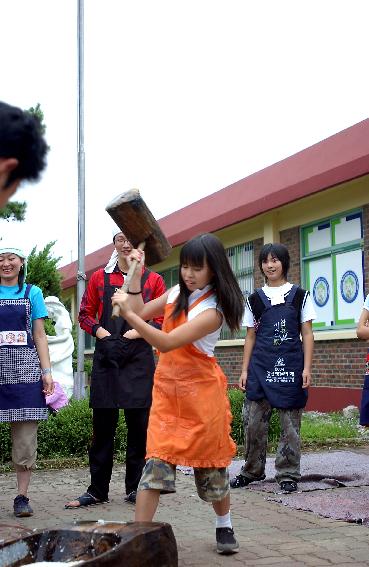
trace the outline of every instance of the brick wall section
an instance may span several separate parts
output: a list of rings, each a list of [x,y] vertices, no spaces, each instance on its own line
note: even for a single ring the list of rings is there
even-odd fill
[[[350,340],[324,341],[316,341],[314,347],[314,355],[312,375],[314,386],[321,386],[357,388],[362,388],[367,346],[365,342],[354,339]]]
[[[290,256],[290,267],[288,275],[288,281],[297,285],[301,285],[300,262],[300,241],[299,228],[295,227],[281,232],[280,235],[280,242],[286,246],[289,252]]]
[[[354,339],[350,340],[326,341],[315,341],[312,377],[314,386],[327,387],[361,388],[363,383],[364,370],[367,347],[366,343]],[[229,385],[237,385],[242,367],[243,348],[241,345],[236,347],[222,347],[216,348],[215,354],[218,361],[228,379]]]
[[[215,353],[218,362],[226,376],[228,380],[229,385],[238,385],[238,383],[241,371],[243,355],[243,349],[242,345],[237,347],[222,347],[216,348]]]

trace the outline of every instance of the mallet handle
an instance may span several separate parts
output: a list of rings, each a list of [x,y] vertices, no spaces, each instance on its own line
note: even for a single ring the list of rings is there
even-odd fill
[[[131,279],[135,271],[138,261],[133,259],[129,269],[129,270],[124,280],[124,282],[121,288],[121,290],[127,292],[130,284]],[[114,305],[113,307],[112,316],[113,319],[118,318],[120,315],[120,309],[118,305]],[[138,246],[137,249],[143,251],[145,247],[145,242],[141,242]]]

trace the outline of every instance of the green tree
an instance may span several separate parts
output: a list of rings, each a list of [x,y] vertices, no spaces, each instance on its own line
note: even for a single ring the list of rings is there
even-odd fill
[[[36,251],[36,245],[32,250],[28,258],[28,268],[27,281],[32,284],[36,285],[41,288],[44,297],[51,296],[49,295],[60,297],[61,291],[61,275],[58,271],[57,266],[58,261],[62,258],[56,258],[52,256],[51,250],[56,241],[51,241],[39,252]]]
[[[20,202],[14,201],[12,202],[8,202],[6,206],[0,210],[0,218],[9,221],[23,221],[25,217],[26,209],[26,202]]]
[[[24,202],[13,201],[8,203],[0,212],[0,218],[9,221],[24,221],[27,207],[26,203]],[[40,103],[37,103],[35,107],[34,106],[25,111],[36,117],[39,122],[41,133],[45,134],[46,130],[46,126],[44,122],[44,114],[41,108]]]

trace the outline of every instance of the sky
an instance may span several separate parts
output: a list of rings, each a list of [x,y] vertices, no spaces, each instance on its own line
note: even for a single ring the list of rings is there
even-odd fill
[[[369,4],[366,0],[157,0],[85,0],[84,50],[85,226],[86,255],[111,242],[113,223],[104,208],[115,196],[136,187],[157,220],[368,117],[369,88],[367,27]],[[39,251],[50,241],[57,240],[52,252],[62,266],[78,258],[77,79],[77,0],[1,0],[1,62],[0,99],[25,109],[40,103],[45,116],[46,138],[50,148],[47,167],[40,182],[22,187],[13,199],[27,202],[27,219],[23,223],[0,221],[0,235],[12,239],[28,253],[35,245]]]

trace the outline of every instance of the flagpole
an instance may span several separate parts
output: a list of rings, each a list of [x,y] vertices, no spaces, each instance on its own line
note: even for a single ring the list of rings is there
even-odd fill
[[[84,139],[84,0],[78,0],[77,27],[78,55],[78,116],[77,135],[78,169],[78,260],[77,283],[77,311],[79,310],[82,297],[84,293],[86,284],[85,265],[85,162]],[[74,398],[79,399],[85,397],[85,383],[84,362],[85,340],[85,334],[78,324],[77,341],[77,372],[74,373]]]

